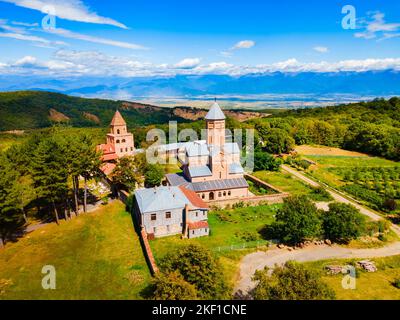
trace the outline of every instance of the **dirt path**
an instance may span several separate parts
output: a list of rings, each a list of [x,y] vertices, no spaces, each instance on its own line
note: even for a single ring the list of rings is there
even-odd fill
[[[375,221],[381,220],[383,218],[378,214],[374,212],[374,211],[363,206],[359,204],[354,200],[351,200],[350,197],[346,197],[341,194],[337,191],[330,188],[326,190],[331,194],[335,201],[339,202],[344,203],[350,204],[359,209],[361,213],[367,216],[371,219]],[[313,180],[309,178],[300,172],[292,168],[282,164],[282,169],[300,179],[310,185],[316,187],[320,187],[321,185]],[[396,234],[400,236],[400,227],[396,225],[392,224],[391,228]]]
[[[247,255],[241,260],[239,279],[235,288],[235,292],[239,290],[246,292],[254,287],[255,283],[250,280],[256,270],[261,270],[265,267],[274,267],[276,264],[281,265],[290,260],[295,260],[301,262],[314,261],[330,259],[335,259],[358,258],[362,259],[366,258],[383,257],[391,256],[400,254],[400,242],[396,242],[388,246],[374,249],[353,249],[340,247],[335,245],[333,246],[312,246],[302,249],[291,251],[276,248],[265,252],[261,251]]]

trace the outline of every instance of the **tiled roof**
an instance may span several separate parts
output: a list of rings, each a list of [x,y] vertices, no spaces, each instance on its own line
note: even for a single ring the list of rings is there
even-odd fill
[[[221,109],[219,105],[215,101],[211,107],[205,117],[206,120],[224,120],[225,118],[225,116]]]
[[[205,228],[209,228],[208,222],[206,221],[198,221],[196,222],[189,222],[188,224],[188,228],[189,230]]]
[[[141,213],[145,213],[176,209],[180,208],[184,208],[188,201],[188,200],[181,190],[177,187],[172,186],[170,187],[161,187],[155,188],[139,189],[135,191],[135,196]]]
[[[106,161],[115,160],[119,158],[117,154],[115,153],[108,153],[110,154],[106,154],[101,157],[102,162],[103,161]]]
[[[111,144],[99,144],[101,145],[97,145],[96,149],[104,154],[114,153],[115,151],[115,149],[113,145]]]
[[[112,126],[117,126],[126,125],[126,123],[119,111],[117,110],[114,115],[112,120],[111,123]]]
[[[189,166],[188,168],[190,176],[191,177],[199,177],[212,176],[212,173],[207,165],[203,166],[199,166],[191,167]]]
[[[116,166],[114,163],[106,163],[100,168],[103,173],[107,176],[109,176],[112,172]]]
[[[229,166],[229,173],[232,174],[239,174],[244,173],[244,170],[240,163],[231,163]]]
[[[180,190],[181,190],[192,205],[192,207],[202,209],[207,209],[208,207],[208,205],[193,191],[188,189],[183,186],[179,186]]]

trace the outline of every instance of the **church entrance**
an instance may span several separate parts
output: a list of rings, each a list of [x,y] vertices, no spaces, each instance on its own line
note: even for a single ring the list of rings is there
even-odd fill
[[[210,192],[209,194],[209,198],[210,202],[212,200],[214,200],[214,192]]]

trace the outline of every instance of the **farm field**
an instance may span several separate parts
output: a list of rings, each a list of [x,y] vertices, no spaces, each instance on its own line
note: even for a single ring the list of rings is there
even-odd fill
[[[377,157],[359,156],[310,155],[306,155],[307,158],[317,163],[309,168],[307,172],[317,179],[335,188],[342,190],[363,201],[375,210],[387,212],[394,211],[390,207],[390,202],[396,201],[400,201],[400,164],[396,162]],[[313,152],[318,153],[315,147]],[[320,148],[324,150],[327,148]]]
[[[150,274],[144,258],[138,237],[134,230],[131,217],[125,210],[123,204],[118,201],[114,201],[92,213],[80,216],[58,226],[53,223],[35,231],[21,239],[16,243],[10,243],[0,251],[0,299],[142,299],[140,291],[146,287],[150,279]],[[42,275],[41,270],[44,265],[53,265],[56,270],[57,290],[43,290],[41,286]]]
[[[374,273],[369,273],[363,270],[357,269],[356,288],[355,290],[347,290],[342,287],[342,283],[343,275],[327,275],[324,268],[329,265],[339,265],[343,266],[348,265],[354,265],[361,259],[328,260],[304,263],[306,266],[319,272],[323,275],[322,279],[336,292],[336,299],[341,300],[400,300],[400,289],[396,288],[393,284],[395,280],[400,278],[400,255],[391,257],[369,259],[375,262],[378,271]]]
[[[287,192],[294,195],[305,195],[309,196],[312,200],[317,201],[327,201],[331,200],[331,199],[319,194],[311,187],[300,180],[295,178],[291,174],[284,172],[257,171],[253,173],[254,176],[276,187],[284,192]]]
[[[274,215],[281,205],[272,205],[268,206],[263,206],[239,208],[227,210],[210,211],[208,220],[211,232],[209,237],[196,238],[192,239],[181,239],[180,235],[156,239],[149,242],[156,260],[158,261],[164,257],[170,251],[190,243],[195,243],[210,249],[220,260],[229,283],[233,286],[237,275],[239,262],[244,255],[254,251],[258,246],[262,246],[267,243],[262,237],[259,232],[267,225],[271,224],[274,220]]]

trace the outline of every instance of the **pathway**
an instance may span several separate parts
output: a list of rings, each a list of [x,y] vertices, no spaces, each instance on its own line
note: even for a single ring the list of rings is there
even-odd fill
[[[326,245],[320,246],[312,246],[301,249],[290,251],[286,249],[272,249],[265,252],[261,251],[246,255],[241,261],[239,279],[235,288],[235,292],[241,290],[246,293],[256,285],[252,282],[251,278],[256,270],[261,270],[265,267],[274,267],[276,264],[281,265],[290,260],[302,262],[332,259],[361,258],[360,259],[392,256],[400,254],[400,241],[384,247],[372,249],[354,249],[341,247],[336,245],[330,246]]]

